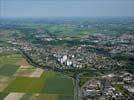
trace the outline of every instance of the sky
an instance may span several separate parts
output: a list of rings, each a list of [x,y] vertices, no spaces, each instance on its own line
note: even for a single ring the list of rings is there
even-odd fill
[[[134,0],[0,0],[0,17],[5,17],[3,18],[10,17],[38,17],[36,18],[45,17],[95,17],[110,16],[114,17],[123,16],[129,16],[134,17]]]

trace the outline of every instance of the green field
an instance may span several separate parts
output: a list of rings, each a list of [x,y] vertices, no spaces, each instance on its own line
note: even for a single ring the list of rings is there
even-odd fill
[[[3,64],[5,65],[0,65],[1,66],[0,69],[0,75],[9,76],[13,75],[17,70],[19,67],[20,66],[15,65],[11,65],[7,64],[9,65]]]
[[[71,79],[63,78],[55,77],[57,78],[47,79],[46,84],[44,87],[44,88],[43,92],[47,93],[56,94],[56,93],[60,94],[64,95],[62,94],[72,95],[73,93],[73,87],[72,80]]]
[[[18,61],[22,59],[22,56],[19,54],[13,54],[5,55],[7,54],[4,55],[0,54],[3,56],[0,56],[0,64],[12,64],[12,65],[16,63]]]
[[[21,100],[73,100],[73,84],[72,79],[66,76],[61,73],[57,73],[53,71],[45,70],[43,71],[39,77],[32,77],[29,75],[36,71],[37,68],[33,67],[34,66],[29,66],[25,68],[22,67],[22,65],[18,64],[18,62],[20,63],[21,60],[24,59],[21,55],[17,54],[12,54],[2,55],[1,53],[0,58],[0,100],[1,100],[4,98],[8,97],[9,94],[16,93],[20,93],[24,94],[21,98]],[[25,76],[21,76],[24,72]],[[43,70],[42,68],[41,70]],[[23,62],[24,64],[24,61]]]
[[[39,93],[38,92],[40,93],[43,86],[44,80],[43,80],[36,78],[21,77],[17,77],[4,91],[5,92],[20,92],[33,93],[37,93],[35,92]]]

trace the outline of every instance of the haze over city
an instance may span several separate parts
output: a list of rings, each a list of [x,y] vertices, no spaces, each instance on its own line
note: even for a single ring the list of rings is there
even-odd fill
[[[0,0],[0,17],[40,17],[38,18],[43,17],[95,17],[112,16],[116,17],[123,16],[130,16],[130,17],[134,16],[134,12],[133,14],[134,8],[134,1],[132,0]]]

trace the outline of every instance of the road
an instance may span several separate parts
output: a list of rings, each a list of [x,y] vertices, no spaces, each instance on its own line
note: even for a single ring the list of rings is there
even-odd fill
[[[79,77],[77,76],[74,80],[73,78],[74,88],[74,100],[82,100],[81,97],[79,84]]]
[[[81,87],[79,85],[80,80],[80,76],[84,74],[85,72],[81,73],[80,73],[76,75],[75,82],[75,100],[82,100],[82,94]]]

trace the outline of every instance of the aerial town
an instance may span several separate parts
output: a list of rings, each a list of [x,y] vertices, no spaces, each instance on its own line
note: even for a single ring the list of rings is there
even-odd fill
[[[67,24],[64,20],[62,23],[56,22],[51,25],[51,22],[46,22],[44,28],[40,28],[39,26],[34,23],[29,22],[33,28],[25,28],[27,25],[27,21],[20,26],[22,22],[16,21],[15,25],[12,25],[12,21],[2,20],[4,22],[0,26],[0,67],[2,72],[0,72],[0,77],[5,77],[3,73],[6,69],[2,67],[6,65],[8,70],[8,66],[16,66],[18,59],[23,58],[22,64],[20,68],[24,67],[21,73],[20,69],[16,71],[17,75],[23,74],[25,73],[29,74],[33,71],[28,71],[24,72],[27,67],[31,70],[28,66],[33,66],[42,72],[45,71],[51,74],[50,76],[46,74],[46,84],[44,81],[38,81],[42,83],[37,83],[41,86],[41,90],[45,83],[46,87],[43,91],[39,91],[40,88],[33,90],[32,89],[34,87],[34,83],[31,83],[31,90],[27,90],[19,89],[21,87],[25,89],[28,83],[27,81],[35,79],[30,77],[31,78],[27,78],[26,83],[24,78],[25,87],[22,83],[14,83],[20,87],[16,88],[9,84],[9,88],[7,87],[3,90],[1,90],[1,87],[4,81],[0,81],[0,90],[4,92],[1,93],[0,91],[0,96],[4,97],[8,96],[5,92],[13,92],[22,93],[25,91],[28,93],[35,93],[31,95],[31,99],[33,96],[38,100],[44,100],[42,99],[37,99],[47,94],[51,98],[47,100],[50,100],[56,94],[61,98],[60,96],[62,92],[66,91],[63,98],[66,100],[132,100],[134,97],[134,31],[129,29],[129,28],[134,26],[128,21],[125,26],[120,23],[120,27],[126,27],[126,30],[120,32],[120,30],[116,30],[117,34],[112,33],[111,29],[119,24],[115,23],[113,24],[106,22],[108,23],[102,24],[103,23],[98,24],[95,22],[91,24],[88,24],[83,21],[83,23]],[[92,33],[88,32],[91,28],[100,26],[99,27],[103,28],[105,26],[110,27],[100,31],[97,29]],[[59,31],[60,27],[66,27],[68,26],[69,28],[68,30],[60,30],[65,34],[60,35],[55,32]],[[63,32],[67,32],[66,31],[72,32],[76,31],[77,34],[73,35]],[[15,72],[12,77],[16,77],[15,82],[19,82],[17,79]],[[53,29],[53,27],[58,27],[52,33],[51,28]],[[77,32],[81,31],[77,29],[81,29],[83,33],[82,35]],[[51,79],[52,76],[54,81],[48,83]],[[70,30],[70,27],[74,27],[74,29]],[[87,33],[83,29],[87,28]],[[24,74],[19,79],[23,78]],[[44,94],[38,94],[42,92]],[[37,70],[36,74],[39,73]],[[45,89],[49,89],[47,90],[44,92]],[[60,100],[64,100],[64,99],[57,99]],[[10,28],[15,29],[11,30]],[[55,82],[55,85],[52,84]],[[66,87],[63,85],[66,84]],[[28,99],[23,99],[26,100],[30,100]]]
[[[39,34],[34,35],[37,39],[48,43],[47,45],[39,44],[35,44],[31,42],[19,39],[15,40],[15,39],[8,41],[13,47],[0,47],[0,52],[20,52],[32,63],[37,64],[40,66],[47,66],[48,69],[56,70],[60,71],[71,70],[86,70],[83,72],[88,72],[88,70],[96,71],[100,70],[109,71],[109,69],[112,73],[103,74],[99,76],[95,77],[93,77],[89,80],[87,80],[80,88],[79,86],[80,95],[83,99],[84,100],[92,100],[96,99],[103,100],[108,100],[115,99],[124,100],[133,98],[134,94],[134,75],[128,72],[128,71],[132,72],[134,71],[130,68],[133,66],[134,54],[133,55],[134,47],[134,35],[129,33],[125,34],[122,34],[117,36],[113,36],[100,34],[84,36],[85,37],[75,39],[73,40],[73,38],[54,38],[48,35],[37,35]],[[48,42],[57,41],[64,41],[62,40],[66,41],[59,45],[48,44],[50,43]],[[70,45],[71,44],[67,42],[69,41],[75,41],[79,42],[75,45]]]
[[[0,100],[134,100],[134,0],[0,0]]]

